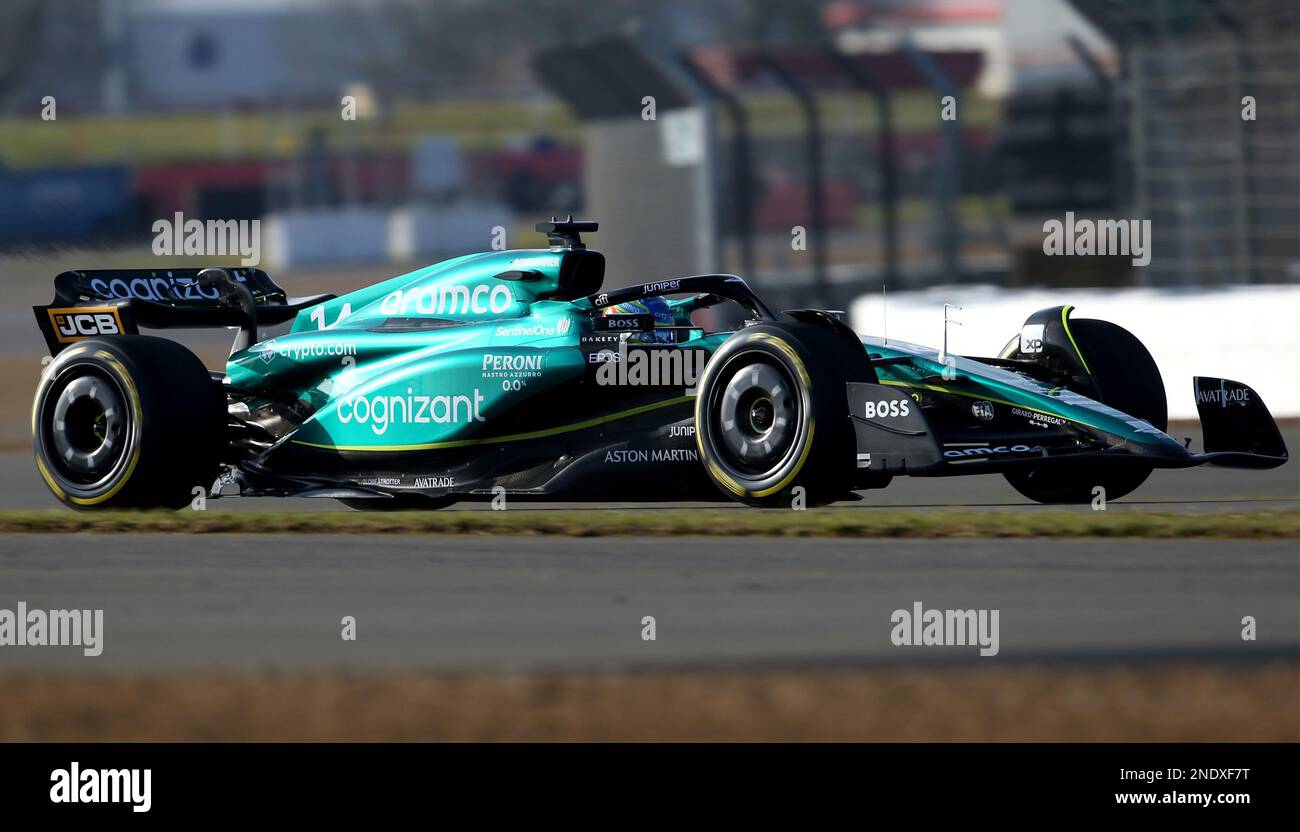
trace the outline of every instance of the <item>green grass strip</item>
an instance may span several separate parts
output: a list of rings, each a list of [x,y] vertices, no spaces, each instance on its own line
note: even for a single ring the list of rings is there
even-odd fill
[[[343,511],[260,512],[200,511],[156,512],[108,511],[82,513],[62,510],[0,511],[0,533],[169,533],[192,534],[230,533],[423,534],[489,534],[594,537],[617,536],[656,537],[681,536],[879,538],[1140,538],[1163,539],[1200,538],[1279,540],[1300,539],[1300,509],[1182,513],[1141,510],[907,510],[832,508],[803,511],[742,509],[593,509],[589,510],[554,510],[367,512]]]

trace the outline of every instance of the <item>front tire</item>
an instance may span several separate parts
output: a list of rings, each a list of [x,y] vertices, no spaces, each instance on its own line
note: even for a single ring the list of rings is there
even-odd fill
[[[1114,500],[1126,496],[1144,483],[1154,469],[1149,465],[1112,462],[1104,464],[1079,464],[1058,468],[1031,468],[1006,472],[1004,476],[1012,487],[1024,496],[1041,504],[1088,504],[1099,495],[1106,500]],[[1103,490],[1094,496],[1095,488]]]
[[[111,508],[178,508],[189,504],[197,487],[206,495],[218,471],[220,445],[225,426],[225,396],[198,358],[178,343],[147,336],[114,336],[77,342],[60,353],[42,374],[35,396],[32,419],[33,443],[38,471],[55,496],[66,505],[81,510]]]
[[[1083,319],[1071,322],[1071,331],[1096,385],[1102,402],[1123,412],[1143,419],[1162,431],[1167,429],[1167,403],[1163,381],[1156,363],[1140,340],[1124,329],[1107,321]],[[1149,464],[1124,462],[1082,463],[1073,465],[1013,470],[1005,474],[1007,481],[1023,496],[1043,504],[1089,504],[1094,498],[1094,489],[1101,487],[1106,501],[1124,497],[1142,485],[1154,469]],[[1090,391],[1079,391],[1087,395],[1098,395]]]
[[[709,361],[698,385],[695,417],[698,452],[708,474],[721,491],[739,501],[758,507],[790,507],[800,486],[807,505],[815,506],[841,499],[851,491],[855,470],[854,433],[849,416],[845,382],[863,380],[869,371],[866,356],[835,333],[812,324],[785,325],[759,324],[741,330],[726,341]]]

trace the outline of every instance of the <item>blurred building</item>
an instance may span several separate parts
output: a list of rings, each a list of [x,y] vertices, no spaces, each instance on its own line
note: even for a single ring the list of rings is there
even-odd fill
[[[343,86],[361,76],[361,68],[354,51],[347,49],[338,35],[319,40],[330,32],[345,32],[346,11],[339,5],[309,0],[110,0],[105,13],[121,15],[126,92],[135,109],[236,108],[263,105],[280,100],[324,100],[337,98]]]
[[[1011,88],[1012,74],[1008,49],[1004,32],[1004,11],[1002,0],[877,0],[873,2],[856,2],[852,0],[836,0],[823,6],[822,18],[829,30],[835,32],[840,48],[849,53],[887,54],[897,52],[902,42],[908,40],[922,49],[938,53],[970,51],[977,52],[982,58],[982,70],[974,86],[980,94],[995,97],[1004,96]]]
[[[1230,3],[1172,0],[1144,3],[1123,3],[1112,0],[1073,0],[1074,5],[1115,44],[1121,55],[1116,93],[1124,120],[1133,215],[1152,221],[1154,248],[1152,262],[1137,275],[1141,282],[1163,285],[1300,281],[1300,4],[1293,0],[1240,0]]]

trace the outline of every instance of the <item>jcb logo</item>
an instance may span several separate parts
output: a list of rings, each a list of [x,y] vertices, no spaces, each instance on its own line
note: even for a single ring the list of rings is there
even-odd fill
[[[865,401],[865,418],[895,418],[909,415],[910,411],[906,398],[901,400],[882,400],[877,402]]]
[[[100,335],[111,335],[122,334],[123,330],[118,311],[115,307],[86,307],[71,309],[47,309],[57,338],[60,343],[69,343]]]

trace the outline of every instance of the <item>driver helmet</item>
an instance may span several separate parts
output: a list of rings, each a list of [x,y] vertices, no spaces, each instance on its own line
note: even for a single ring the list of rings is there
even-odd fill
[[[643,315],[648,314],[652,316],[656,327],[671,327],[675,325],[675,315],[664,296],[649,296],[638,300],[630,301],[608,307],[603,310],[604,315]],[[632,340],[656,342],[655,341],[671,342],[673,333],[667,332],[660,333],[651,332],[634,335]]]

